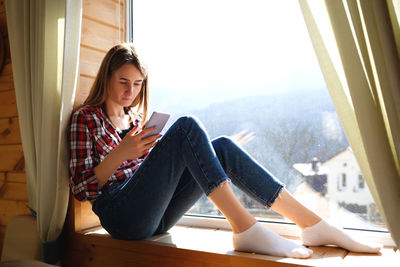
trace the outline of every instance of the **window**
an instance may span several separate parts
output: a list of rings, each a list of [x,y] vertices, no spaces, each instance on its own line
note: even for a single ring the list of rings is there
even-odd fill
[[[133,40],[140,54],[144,57],[149,69],[150,95],[150,111],[155,110],[172,114],[167,127],[180,116],[188,113],[196,116],[203,122],[211,138],[221,135],[228,135],[236,139],[253,157],[287,185],[287,189],[301,201],[324,216],[341,220],[347,227],[356,228],[385,230],[369,191],[364,196],[356,195],[352,190],[344,192],[345,187],[356,185],[363,186],[360,181],[359,168],[344,133],[325,84],[297,1],[231,0],[208,0],[198,1],[176,0],[133,0],[132,18]],[[261,219],[285,220],[280,215],[266,209],[235,187],[234,192],[251,213]],[[188,213],[205,216],[220,216],[219,210],[204,196]],[[343,168],[356,169],[357,173],[343,173],[339,170]],[[352,212],[350,207],[361,207]],[[312,162],[314,158],[318,159],[318,164]],[[344,208],[351,212],[342,212]],[[372,214],[370,207],[375,209]]]
[[[338,181],[337,179],[338,185],[337,190],[340,191],[344,191],[346,190],[347,182],[347,177],[345,173],[342,173],[338,175]]]
[[[365,185],[365,181],[363,176],[360,174],[358,176],[358,189],[364,189]]]
[[[347,186],[347,178],[345,173],[344,172],[341,176],[341,187],[344,188]]]

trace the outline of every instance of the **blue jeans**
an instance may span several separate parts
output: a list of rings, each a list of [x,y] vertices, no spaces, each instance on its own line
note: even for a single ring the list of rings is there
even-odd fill
[[[99,217],[102,225],[112,236],[119,239],[134,240],[143,239],[153,235],[166,232],[188,211],[203,194],[209,195],[212,191],[222,183],[230,180],[244,192],[266,207],[270,207],[284,186],[248,154],[227,137],[219,137],[211,142],[202,124],[196,119],[192,117],[181,117],[174,123],[151,151],[131,178],[121,182],[115,182],[102,190],[102,194],[97,198],[93,205],[93,210]]]

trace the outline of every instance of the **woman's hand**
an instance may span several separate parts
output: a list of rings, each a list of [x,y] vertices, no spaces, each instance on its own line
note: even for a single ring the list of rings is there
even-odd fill
[[[121,159],[125,160],[134,159],[138,158],[142,156],[157,143],[157,141],[161,136],[160,134],[156,134],[143,139],[143,137],[150,133],[154,131],[154,128],[150,127],[145,129],[138,133],[137,132],[139,129],[139,125],[137,125],[126,135],[116,149],[118,154],[120,155]]]
[[[136,126],[126,135],[119,145],[108,154],[101,163],[94,168],[94,171],[98,181],[99,187],[100,189],[107,181],[107,180],[123,161],[130,159],[135,159],[140,157],[144,154],[157,143],[157,139],[161,137],[160,133],[143,139],[144,136],[154,131],[154,128],[148,128],[136,134],[140,126]]]

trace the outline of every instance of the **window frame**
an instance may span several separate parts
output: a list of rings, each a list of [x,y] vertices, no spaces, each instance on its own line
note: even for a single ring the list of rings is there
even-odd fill
[[[231,230],[231,228],[226,218],[221,216],[220,217],[203,215],[185,214],[176,224],[195,227],[204,227]],[[296,238],[301,238],[301,229],[294,224],[295,223],[258,217],[256,219],[271,230],[272,230],[279,234]],[[344,228],[345,232],[357,235],[362,235],[363,238],[372,241],[379,242],[385,246],[394,247],[396,246],[388,231],[381,231],[364,229],[348,228]],[[126,0],[126,34],[126,40],[129,42],[133,42],[133,37],[134,35],[132,21],[134,0]],[[341,182],[341,174],[338,182]]]
[[[126,33],[126,37],[127,42],[133,42],[133,26],[131,22],[131,18],[133,17],[133,0],[126,0],[125,2],[126,6],[125,15],[126,17],[125,24],[126,22],[125,29],[127,29]]]
[[[225,217],[219,216],[196,215],[190,214],[185,214],[177,223],[177,225],[192,226],[192,227],[211,228],[228,230],[232,230],[229,224]],[[256,219],[271,230],[279,234],[280,235],[292,237],[297,239],[301,239],[301,229],[294,223],[280,220],[276,220],[265,218],[256,217]],[[344,231],[349,234],[362,237],[365,241],[366,240],[373,242],[378,242],[385,246],[390,247],[395,247],[395,244],[388,231],[382,231],[362,229],[344,227]]]

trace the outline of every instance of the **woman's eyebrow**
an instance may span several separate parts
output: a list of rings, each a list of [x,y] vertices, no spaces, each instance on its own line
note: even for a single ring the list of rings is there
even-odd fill
[[[129,81],[131,81],[129,79],[122,77],[121,76],[120,80]],[[137,79],[139,80],[135,80],[135,82],[143,82],[143,79]]]

